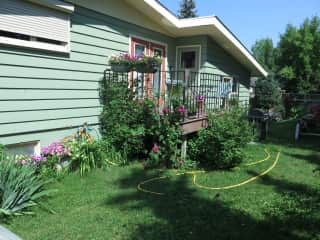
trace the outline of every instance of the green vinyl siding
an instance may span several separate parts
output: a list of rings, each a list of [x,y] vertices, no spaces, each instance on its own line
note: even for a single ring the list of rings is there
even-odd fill
[[[211,73],[226,76],[231,76],[235,78],[239,81],[239,101],[248,103],[249,97],[250,72],[244,67],[233,57],[228,53],[208,36],[192,36],[188,37],[184,37],[176,39],[176,46],[187,46],[200,45],[201,47],[200,72],[207,73]]]
[[[250,76],[250,72],[239,62],[216,43],[208,37],[207,39],[207,43],[205,48],[203,48],[204,56],[206,57],[205,62],[202,68],[202,71],[208,73],[212,73],[221,75],[230,76],[234,77],[240,84],[239,89],[239,101],[248,103],[249,101]]]
[[[170,65],[174,64],[175,58],[175,40],[162,34],[81,7],[77,6],[71,18],[71,54],[61,54],[37,50],[0,45],[0,143],[7,144],[34,141],[41,141],[42,146],[76,132],[76,127],[86,122],[94,126],[97,132],[99,128],[99,116],[102,108],[100,104],[99,93],[99,83],[103,77],[103,73],[107,64],[107,58],[113,54],[117,54],[129,51],[130,35],[165,43],[168,47],[168,60]]]
[[[96,133],[99,129],[99,116],[102,109],[99,96],[99,83],[103,77],[103,73],[107,66],[107,59],[113,54],[119,54],[129,51],[130,36],[165,44],[167,48],[168,67],[176,65],[176,46],[201,45],[201,58],[200,71],[205,72],[234,76],[240,80],[240,100],[248,99],[249,94],[248,89],[250,74],[245,68],[207,36],[193,36],[174,39],[161,33],[144,28],[76,5],[75,11],[71,17],[71,49],[70,54],[65,54],[0,45],[0,143],[8,144],[41,140],[42,146],[76,132],[75,128],[86,122],[95,127]]]

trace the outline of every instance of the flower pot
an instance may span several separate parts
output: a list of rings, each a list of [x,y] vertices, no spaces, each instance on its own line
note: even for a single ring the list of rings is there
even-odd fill
[[[123,72],[121,73],[126,72],[124,73],[130,72],[132,68],[131,67],[129,64],[111,64],[111,70],[114,72]]]
[[[203,100],[197,100],[196,104],[197,112],[200,116],[201,115],[203,114],[204,102]]]
[[[140,73],[156,73],[158,71],[158,67],[157,65],[143,64],[137,64],[135,67],[136,71]]]

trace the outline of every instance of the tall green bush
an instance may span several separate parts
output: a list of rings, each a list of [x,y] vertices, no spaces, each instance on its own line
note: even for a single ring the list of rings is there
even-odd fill
[[[130,91],[126,85],[118,84],[112,84],[109,86],[105,87],[106,100],[104,104],[104,108],[101,117],[102,133],[104,138],[106,138],[117,150],[122,152],[122,154],[128,158],[133,158],[143,151],[143,147],[144,143],[143,139],[144,133],[144,128],[143,123],[144,119],[143,115],[145,106],[144,103],[133,98]]]
[[[255,95],[255,107],[256,107],[268,110],[275,107],[279,107],[281,103],[282,98],[281,97],[281,90],[277,81],[276,80],[268,79],[260,79],[256,82]]]
[[[232,109],[232,110],[219,114],[211,114],[209,117],[208,128],[200,131],[189,143],[189,149],[188,153],[190,158],[195,161],[198,161],[202,164],[208,167],[218,169],[227,169],[239,165],[244,157],[244,148],[252,139],[252,128],[247,120],[243,111],[239,109]]]
[[[0,144],[0,156],[3,154],[5,147],[4,145]]]

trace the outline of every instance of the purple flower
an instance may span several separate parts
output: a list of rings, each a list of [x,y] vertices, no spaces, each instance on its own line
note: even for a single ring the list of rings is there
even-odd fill
[[[201,101],[202,101],[206,98],[202,95],[198,95],[197,97],[196,95],[196,100]]]

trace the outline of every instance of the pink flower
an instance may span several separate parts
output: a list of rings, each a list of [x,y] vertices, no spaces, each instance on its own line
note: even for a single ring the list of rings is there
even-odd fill
[[[186,111],[184,107],[181,106],[178,108],[178,112],[181,113],[185,113]]]
[[[155,144],[152,149],[152,150],[154,153],[158,153],[159,149],[158,145],[156,144]]]
[[[15,160],[15,163],[18,164],[19,162],[19,160]]]
[[[166,106],[164,108],[163,106],[162,112],[165,113],[169,112],[169,108],[170,107]]]
[[[22,160],[21,164],[22,162],[22,165],[26,165],[28,162],[28,160],[24,159],[26,160]]]

